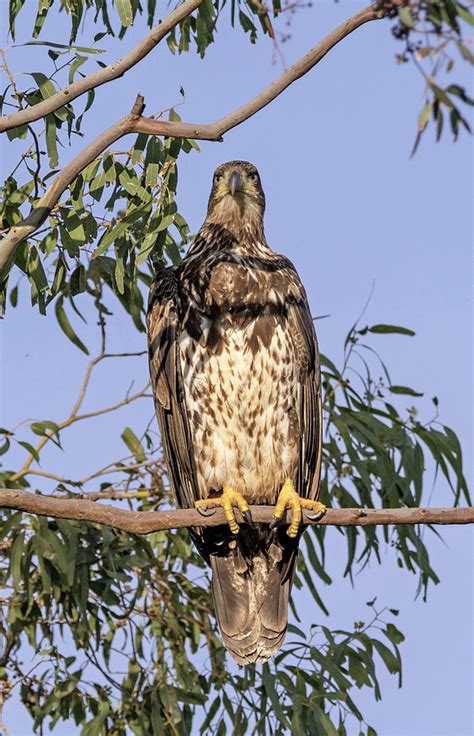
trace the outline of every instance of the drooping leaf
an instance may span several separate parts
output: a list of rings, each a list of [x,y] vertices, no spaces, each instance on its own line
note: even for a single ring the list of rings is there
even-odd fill
[[[72,343],[78,347],[83,352],[87,355],[89,355],[89,350],[80,339],[74,330],[68,318],[63,305],[64,300],[62,296],[59,296],[55,303],[55,312],[58,323],[64,333]]]

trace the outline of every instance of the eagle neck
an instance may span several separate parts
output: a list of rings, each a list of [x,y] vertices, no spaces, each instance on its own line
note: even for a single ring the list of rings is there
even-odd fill
[[[205,224],[209,234],[208,239],[213,242],[218,249],[222,248],[228,250],[244,255],[261,255],[263,251],[269,250],[266,240],[262,220],[257,221],[256,218],[238,218],[240,219],[228,220],[225,222],[219,222],[212,219],[208,219]]]

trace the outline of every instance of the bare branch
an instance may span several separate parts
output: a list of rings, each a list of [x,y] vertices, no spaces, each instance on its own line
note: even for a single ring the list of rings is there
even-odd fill
[[[23,490],[1,488],[0,493],[0,507],[18,510],[42,516],[49,516],[104,524],[129,533],[146,534],[158,531],[188,527],[208,527],[226,523],[223,509],[217,509],[212,515],[204,516],[195,509],[185,509],[155,512],[147,511],[129,511],[87,500],[61,499],[31,493]],[[328,509],[321,520],[313,521],[304,510],[303,519],[305,524],[317,523],[321,525],[340,526],[353,526],[407,524],[467,524],[474,523],[474,507],[458,508],[350,509]],[[258,523],[270,523],[273,519],[273,506],[251,506],[252,519]],[[284,522],[289,523],[291,519],[291,512],[287,512]],[[244,521],[236,508],[236,517],[239,522]]]
[[[151,398],[153,395],[145,393],[149,385],[148,383],[142,390],[130,396],[127,396],[122,400],[112,405],[93,411],[79,415],[71,413],[70,417],[57,425],[58,432],[68,427],[77,422],[87,419],[103,415],[104,414],[113,412],[135,401],[140,398]],[[11,481],[16,481],[29,474],[31,465],[33,461],[43,448],[47,442],[55,437],[56,432],[48,431],[42,438],[37,445],[35,449],[35,454],[31,453],[20,470],[11,477]]]
[[[157,120],[140,116],[144,107],[144,98],[139,94],[130,114],[121,119],[101,134],[63,169],[33,209],[27,218],[11,228],[0,243],[0,270],[6,266],[17,245],[37,230],[47,218],[63,193],[81,171],[113,143],[129,133],[144,133],[163,136],[212,141],[221,141],[224,134],[251,117],[271,102],[289,86],[312,69],[328,52],[344,38],[365,23],[385,17],[396,6],[402,4],[403,0],[395,0],[388,2],[381,0],[360,11],[342,23],[322,40],[307,54],[258,95],[226,116],[214,123],[205,125]]]
[[[69,85],[47,99],[35,105],[11,114],[0,117],[0,132],[37,120],[68,104],[78,97],[87,92],[122,76],[130,69],[146,57],[169,32],[201,4],[203,0],[186,0],[164,20],[155,26],[146,37],[129,52],[113,63]]]

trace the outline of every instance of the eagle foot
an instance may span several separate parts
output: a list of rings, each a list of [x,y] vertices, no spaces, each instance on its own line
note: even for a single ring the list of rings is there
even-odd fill
[[[199,500],[195,502],[195,507],[201,513],[221,506],[224,510],[225,516],[231,531],[236,536],[239,531],[239,525],[236,520],[233,508],[237,507],[248,524],[253,525],[252,517],[249,510],[249,506],[243,495],[229,486],[224,486],[223,491],[221,496]]]
[[[312,519],[317,519],[322,517],[326,510],[326,507],[318,501],[302,498],[298,494],[291,479],[287,478],[279,494],[273,515],[275,519],[270,523],[270,528],[275,528],[280,522],[286,509],[290,508],[292,512],[292,518],[287,533],[290,538],[296,537],[302,520],[302,509],[310,510],[315,513],[307,516]]]

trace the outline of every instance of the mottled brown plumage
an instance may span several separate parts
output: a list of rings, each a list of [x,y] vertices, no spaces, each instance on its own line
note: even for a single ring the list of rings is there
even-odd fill
[[[290,260],[270,250],[263,231],[264,196],[257,170],[251,163],[235,161],[220,166],[215,172],[206,220],[181,264],[158,272],[150,293],[148,321],[151,376],[164,450],[179,507],[192,508],[197,500],[218,497],[229,486],[251,503],[275,504],[286,478],[291,480],[302,499],[317,499],[321,451],[321,414],[319,361],[316,338],[304,288]],[[225,644],[239,664],[268,659],[282,643],[287,625],[288,603],[299,538],[290,538],[283,528],[243,524],[235,537],[227,526],[192,530],[193,539],[212,570],[212,590],[218,621]]]

